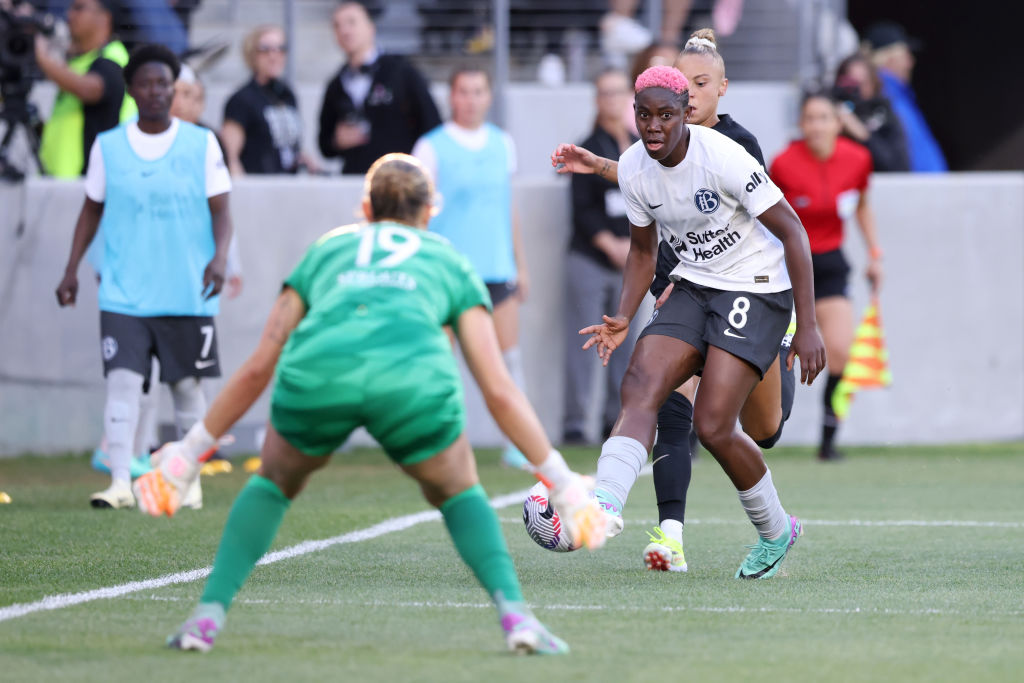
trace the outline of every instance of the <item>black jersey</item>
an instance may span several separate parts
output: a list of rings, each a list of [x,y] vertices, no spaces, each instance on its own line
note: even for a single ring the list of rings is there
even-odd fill
[[[765,166],[763,155],[756,137],[727,114],[719,115],[719,122],[712,129],[730,138],[742,146],[761,166],[763,171]],[[678,265],[680,260],[669,244],[663,241],[659,246],[655,278],[650,288],[651,293],[658,298],[670,282],[669,275],[674,268]]]

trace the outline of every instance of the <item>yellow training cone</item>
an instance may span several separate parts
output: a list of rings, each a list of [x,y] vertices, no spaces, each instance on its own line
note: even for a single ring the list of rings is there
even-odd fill
[[[4,492],[0,492],[0,504],[8,504],[12,503],[12,499],[8,494]]]
[[[218,459],[214,460],[211,460],[202,465],[200,473],[205,476],[211,476],[222,473],[230,473],[233,469],[232,465],[228,460],[222,459]]]

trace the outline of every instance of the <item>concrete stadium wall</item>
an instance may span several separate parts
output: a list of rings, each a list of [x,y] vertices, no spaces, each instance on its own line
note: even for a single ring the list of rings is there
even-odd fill
[[[872,195],[887,261],[882,310],[895,382],[890,389],[859,394],[840,436],[843,443],[931,443],[1024,438],[1024,173],[932,176],[875,176]],[[0,186],[0,455],[92,448],[100,438],[103,401],[95,285],[87,265],[80,268],[81,296],[75,309],[58,309],[53,292],[61,276],[83,195],[80,183],[35,179],[20,187]],[[311,241],[327,229],[354,219],[361,184],[355,179],[244,178],[236,184],[231,205],[245,269],[245,288],[239,299],[223,302],[218,324],[224,371],[234,371],[253,347],[281,281]],[[563,179],[519,179],[515,195],[521,216],[533,285],[522,315],[522,339],[530,396],[550,434],[559,436],[562,409],[564,253],[569,230],[567,185]],[[821,385],[797,390],[797,405],[783,437],[785,444],[811,444],[817,439]],[[495,444],[498,435],[474,389],[467,390],[470,436],[476,444]],[[267,400],[264,396],[243,419],[243,448],[252,449],[251,434],[267,417]],[[853,233],[847,248],[855,273],[863,272],[863,247]],[[853,294],[858,312],[867,300],[864,278],[854,278]]]

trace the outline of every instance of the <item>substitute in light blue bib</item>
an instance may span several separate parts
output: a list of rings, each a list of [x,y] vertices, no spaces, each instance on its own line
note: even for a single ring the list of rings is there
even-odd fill
[[[100,229],[103,250],[99,296],[99,310],[135,316],[215,316],[219,309],[219,297],[203,300],[203,273],[216,251],[206,190],[205,165],[208,130],[182,121],[172,145],[163,157],[150,161],[140,158],[131,147],[124,124],[98,136],[106,174],[106,194]]]
[[[483,280],[490,283],[514,281],[517,275],[512,238],[508,151],[501,130],[486,122],[487,141],[483,148],[476,150],[468,149],[459,143],[442,127],[436,128],[425,136],[435,151],[438,168],[437,189],[443,199],[442,211],[430,221],[429,229],[447,238],[457,250],[467,257]]]

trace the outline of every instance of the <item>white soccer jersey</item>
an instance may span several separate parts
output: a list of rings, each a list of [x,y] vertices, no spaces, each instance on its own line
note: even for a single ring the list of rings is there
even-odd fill
[[[791,289],[782,243],[754,218],[784,198],[782,193],[758,162],[737,143],[712,129],[700,126],[689,126],[690,142],[684,160],[674,167],[666,167],[648,155],[641,140],[634,144],[621,155],[618,171],[619,184],[625,199],[630,223],[642,227],[656,222],[660,239],[668,242],[681,260],[671,274],[672,279],[684,278],[699,285],[725,290],[768,293]]]

